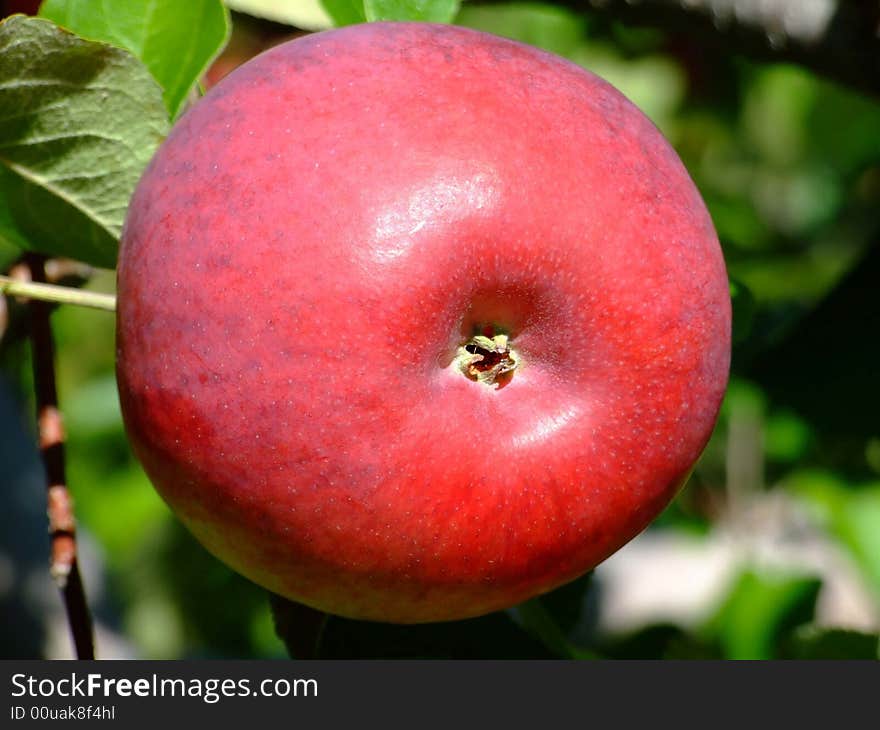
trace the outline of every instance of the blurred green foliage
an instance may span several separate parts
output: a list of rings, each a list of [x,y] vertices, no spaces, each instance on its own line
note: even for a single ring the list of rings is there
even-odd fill
[[[873,632],[880,620],[880,450],[878,340],[877,286],[852,275],[878,249],[880,197],[880,104],[791,66],[761,65],[710,50],[685,36],[630,28],[548,4],[522,3],[481,5],[468,2],[456,16],[459,23],[547,48],[607,78],[647,113],[676,147],[705,199],[717,227],[733,283],[736,337],[732,381],[719,424],[688,486],[652,528],[698,535],[707,541],[768,496],[779,496],[843,555],[872,599]],[[59,355],[60,391],[69,431],[69,476],[80,524],[99,544],[108,582],[97,616],[132,643],[134,653],[148,657],[215,656],[284,656],[264,593],[206,554],[173,519],[134,460],[123,433],[114,380],[114,321],[104,313],[63,307],[53,316]],[[877,636],[859,630],[822,628],[816,622],[823,577],[811,570],[784,570],[744,560],[707,617],[689,625],[658,618],[626,633],[607,633],[596,619],[596,603],[602,599],[601,577],[582,580],[508,612],[453,624],[410,627],[377,625],[331,618],[324,630],[321,656],[566,657],[878,658]],[[6,379],[22,394],[30,392],[25,348],[9,337],[0,357]],[[257,22],[234,15],[233,32],[254,32]],[[113,277],[108,271],[92,280],[91,287],[112,291]],[[278,26],[265,25],[265,37],[281,39]],[[847,373],[861,375],[854,393]],[[826,398],[836,409],[810,407]]]

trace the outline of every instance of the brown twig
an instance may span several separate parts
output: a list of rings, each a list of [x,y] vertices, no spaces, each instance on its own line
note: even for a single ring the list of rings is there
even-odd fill
[[[46,473],[50,545],[50,572],[61,593],[72,635],[77,657],[81,659],[94,659],[92,622],[78,566],[74,516],[71,497],[66,485],[64,449],[65,435],[62,416],[59,410],[55,377],[54,344],[50,320],[51,304],[33,299],[29,304],[30,318],[30,332],[40,449]],[[35,283],[45,283],[45,257],[30,254],[26,259],[28,277]]]

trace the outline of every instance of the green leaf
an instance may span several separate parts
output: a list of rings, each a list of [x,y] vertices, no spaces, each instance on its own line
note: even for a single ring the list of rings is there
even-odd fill
[[[818,579],[809,576],[769,573],[758,573],[746,570],[741,574],[718,612],[705,628],[705,633],[714,638],[722,648],[725,659],[770,659],[775,657],[783,636],[798,626],[812,620],[821,583]]]
[[[12,218],[12,211],[3,203],[2,194],[0,194],[0,270],[5,271],[20,255],[22,250],[29,248],[27,240],[18,230]]]
[[[517,624],[539,641],[556,656],[563,658],[580,659],[596,659],[600,656],[588,646],[592,644],[590,636],[585,643],[583,633],[584,625],[589,623],[584,614],[588,604],[587,598],[592,580],[592,573],[588,573],[543,595],[510,608],[507,612]]]
[[[39,14],[87,39],[109,43],[130,51],[144,63],[164,90],[163,98],[171,116],[175,116],[193,86],[225,45],[229,36],[228,12],[219,0],[100,0],[45,0]]]
[[[456,24],[506,37],[568,57],[582,44],[587,23],[585,17],[566,8],[540,3],[504,3],[495,5],[463,5],[455,20]]]
[[[880,596],[880,489],[876,488],[852,495],[839,519],[837,530],[839,535],[850,548],[855,558],[863,567],[864,571],[870,579],[876,593]]]
[[[627,634],[605,637],[598,648],[602,658],[632,660],[659,659],[716,659],[720,658],[716,647],[707,645],[681,627],[670,623],[659,623],[643,626]]]
[[[2,238],[0,238],[0,270],[5,271],[9,269],[14,264],[16,260],[20,258],[22,249],[14,246],[10,244]],[[2,312],[2,305],[0,305],[0,312]]]
[[[73,257],[100,266],[115,267],[118,241],[130,196],[146,164],[168,130],[167,116],[157,83],[138,60],[122,49],[84,40],[62,30],[49,21],[17,15],[0,23],[0,234],[6,240],[47,254]]]
[[[336,27],[366,22],[363,0],[321,0],[321,4],[331,18]]]
[[[512,614],[519,624],[542,643],[549,650],[557,657],[569,659],[576,658],[574,648],[570,645],[561,629],[542,603],[540,598],[536,598],[518,605],[512,610]]]
[[[797,629],[787,642],[787,658],[798,659],[880,659],[880,636],[846,629],[829,629],[812,626]]]
[[[451,23],[458,11],[460,4],[459,0],[364,0],[364,7],[366,19],[371,22],[384,20],[403,21],[421,21],[441,23]]]
[[[803,471],[792,474],[787,480],[786,487],[793,493],[804,499],[813,509],[828,531],[846,547],[868,581],[876,595],[880,597],[880,483],[874,482],[852,488],[830,473],[814,471]]]
[[[333,19],[328,15],[330,8],[320,0],[242,0],[225,0],[225,4],[233,10],[238,12],[307,30],[322,30],[333,26]],[[362,6],[362,2],[355,0],[349,0],[349,4]],[[347,0],[335,0],[334,5],[343,5]]]

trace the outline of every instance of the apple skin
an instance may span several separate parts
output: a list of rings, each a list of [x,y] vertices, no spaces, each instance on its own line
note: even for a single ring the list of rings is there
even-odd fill
[[[276,47],[235,70],[180,120],[147,169],[129,207],[118,268],[118,381],[124,419],[134,450],[162,497],[208,550],[261,586],[319,609],[352,618],[408,623],[461,619],[501,609],[552,589],[590,570],[641,531],[679,490],[710,436],[728,378],[731,318],[727,276],[716,235],[702,200],[674,151],[641,112],[606,82],[561,58],[506,39],[447,25],[374,23],[315,34]],[[506,382],[476,383],[451,363],[458,347],[486,325],[508,334],[521,363]]]

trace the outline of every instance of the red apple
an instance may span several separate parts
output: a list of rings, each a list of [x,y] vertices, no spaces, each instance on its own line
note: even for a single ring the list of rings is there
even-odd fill
[[[461,28],[420,24],[371,24],[316,34],[273,48],[232,73],[181,119],[145,173],[131,204],[121,248],[118,278],[118,378],[124,418],[135,451],[160,493],[200,541],[220,559],[272,591],[335,614],[397,623],[462,619],[509,606],[570,581],[599,563],[643,529],[680,488],[711,433],[727,379],[731,322],[725,264],[707,211],[678,157],[650,122],[613,87],[571,63],[525,45]]]

